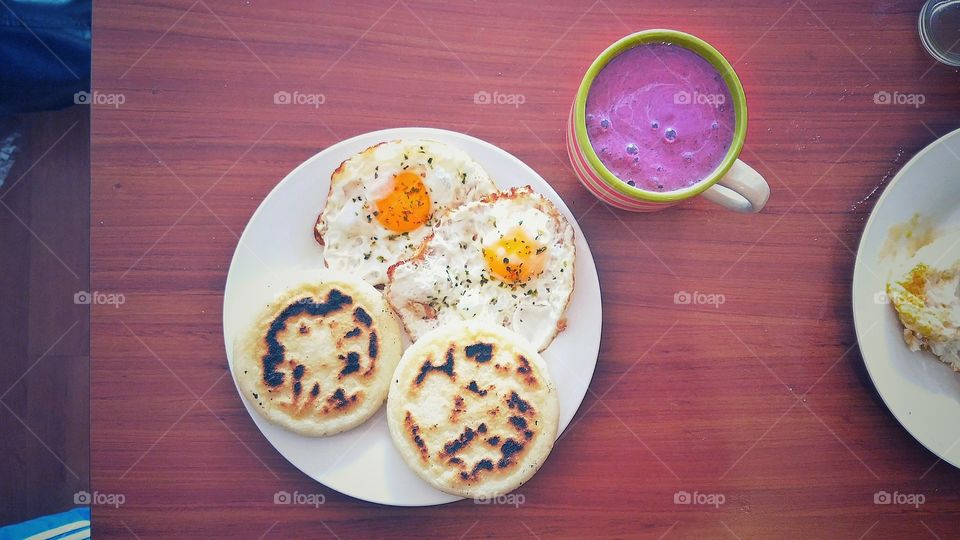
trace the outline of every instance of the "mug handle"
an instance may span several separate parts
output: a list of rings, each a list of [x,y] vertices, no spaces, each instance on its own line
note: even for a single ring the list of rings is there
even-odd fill
[[[764,206],[769,198],[770,190],[768,183],[757,171],[742,161],[737,159],[726,175],[701,194],[708,200],[734,211],[744,213],[755,213],[760,211]]]

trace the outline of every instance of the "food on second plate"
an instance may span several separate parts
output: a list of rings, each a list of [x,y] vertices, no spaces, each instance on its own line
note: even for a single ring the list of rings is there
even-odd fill
[[[266,306],[257,321],[235,341],[233,369],[241,391],[257,411],[270,421],[293,431],[310,436],[330,435],[353,428],[374,414],[385,400],[393,371],[401,355],[401,329],[379,291],[369,284],[352,277],[321,273],[322,279],[290,289]]]
[[[935,240],[937,231],[933,220],[916,212],[909,220],[891,226],[879,254],[880,260],[889,259],[895,261],[900,260],[904,257],[913,257],[919,249],[929,244]]]
[[[941,237],[917,251],[915,256],[906,263],[896,278],[887,284],[887,294],[897,311],[904,328],[904,340],[912,351],[928,350],[955,370],[960,372],[960,231],[941,236]]]
[[[387,267],[400,260],[412,256],[442,212],[496,190],[496,186],[482,167],[460,149],[436,141],[424,140],[396,140],[375,145],[347,159],[331,176],[331,185],[326,204],[315,225],[315,237],[324,247],[324,260],[329,269],[348,272],[376,285],[385,284]]]
[[[558,431],[559,401],[544,360],[524,338],[495,324],[479,321],[470,321],[444,326],[426,334],[406,350],[395,372],[387,403],[388,426],[395,445],[409,467],[428,483],[445,492],[466,497],[494,497],[514,490],[534,475],[552,449]]]
[[[574,286],[575,246],[573,228],[550,201],[527,186],[485,196],[479,201],[468,203],[444,215],[414,257],[390,267],[386,295],[413,340],[429,331],[447,323],[477,318],[503,325],[527,338],[539,352],[544,350],[565,325],[564,313]]]

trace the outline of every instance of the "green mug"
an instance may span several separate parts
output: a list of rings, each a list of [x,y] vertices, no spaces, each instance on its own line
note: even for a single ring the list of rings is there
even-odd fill
[[[714,48],[706,42],[692,35],[674,30],[654,29],[631,34],[612,44],[595,59],[582,79],[569,116],[567,130],[567,150],[574,169],[582,184],[603,202],[625,210],[644,212],[661,210],[701,194],[709,200],[734,211],[749,213],[760,211],[768,200],[770,192],[769,185],[759,173],[738,158],[744,143],[747,125],[746,100],[742,85],[729,62]],[[636,46],[651,43],[666,43],[685,47],[708,61],[722,76],[731,95],[735,114],[732,142],[724,158],[712,172],[689,187],[665,192],[648,191],[631,185],[620,179],[603,164],[591,144],[587,133],[585,108],[589,91],[598,73],[616,56]]]

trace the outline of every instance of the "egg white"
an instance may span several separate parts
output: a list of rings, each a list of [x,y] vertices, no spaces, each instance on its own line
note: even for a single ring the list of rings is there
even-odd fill
[[[496,187],[484,169],[460,149],[439,142],[427,140],[399,140],[382,143],[350,158],[331,176],[331,187],[328,199],[316,225],[316,233],[324,245],[324,262],[331,270],[348,272],[374,285],[385,284],[387,267],[398,261],[412,256],[424,238],[432,232],[432,227],[442,213],[467,201],[478,200],[482,195],[496,191]],[[417,229],[399,234],[387,228],[379,222],[374,213],[377,201],[390,194],[392,178],[403,171],[412,171],[420,175],[431,199],[431,218]]]
[[[896,278],[888,283],[887,292],[904,326],[903,337],[910,349],[915,351],[926,349],[934,353],[940,360],[949,365],[956,371],[960,371],[960,230],[944,235],[922,248],[910,259],[902,263],[895,274]]]
[[[525,337],[540,351],[545,349],[562,326],[561,322],[574,285],[575,246],[573,228],[547,199],[526,187],[516,189],[504,196],[494,196],[484,200],[465,204],[445,215],[436,226],[421,255],[394,267],[386,291],[388,299],[414,340],[434,328],[462,320],[478,319],[497,323]],[[482,249],[511,234],[518,226],[530,237],[544,247],[545,264],[541,273],[524,283],[508,284],[490,272]]]

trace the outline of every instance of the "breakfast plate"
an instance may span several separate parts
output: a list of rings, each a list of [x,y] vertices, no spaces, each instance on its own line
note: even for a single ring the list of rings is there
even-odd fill
[[[331,173],[347,158],[379,142],[400,139],[426,138],[446,143],[464,150],[488,172],[501,189],[528,185],[554,203],[574,228],[576,252],[575,277],[576,285],[566,312],[567,326],[542,353],[558,390],[560,405],[558,437],[568,426],[586,394],[596,364],[601,334],[601,297],[597,273],[590,249],[573,215],[550,185],[529,166],[500,148],[468,135],[433,128],[397,128],[362,134],[324,149],[293,170],[269,193],[252,216],[239,241],[231,263],[224,292],[223,327],[228,360],[233,367],[233,341],[256,316],[261,307],[283,289],[312,276],[323,266],[323,249],[313,238],[314,225],[328,195]],[[334,490],[366,501],[399,506],[426,506],[451,502],[461,499],[434,489],[409,469],[393,445],[383,409],[356,429],[321,439],[302,436],[266,421],[241,395],[241,400],[261,433],[289,462],[317,481]]]
[[[890,232],[904,231],[907,226],[924,227],[943,232],[960,229],[960,130],[956,130],[937,140],[921,151],[904,166],[885,189],[876,204],[866,225],[858,250],[853,280],[853,310],[856,331],[864,362],[878,392],[893,415],[919,442],[943,460],[960,468],[960,379],[960,375],[929,352],[912,352],[904,342],[902,325],[884,290],[895,266],[895,258],[891,252],[896,246]]]

